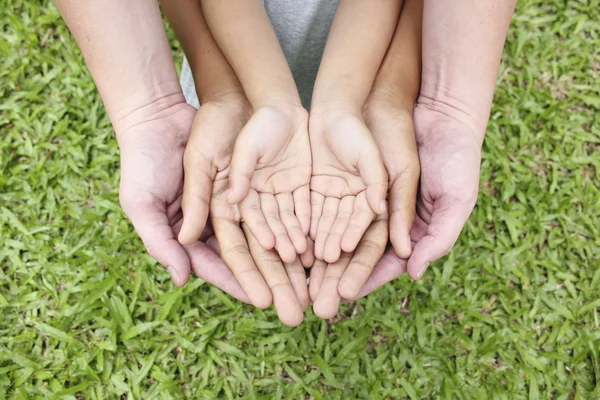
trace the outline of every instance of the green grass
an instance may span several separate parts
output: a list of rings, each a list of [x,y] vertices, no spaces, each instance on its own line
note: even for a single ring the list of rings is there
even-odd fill
[[[344,305],[335,321],[321,321],[308,311],[305,322],[294,330],[281,325],[272,309],[260,312],[231,299],[197,278],[181,290],[174,287],[167,274],[149,258],[118,205],[118,150],[109,121],[75,43],[53,6],[36,1],[0,0],[0,398],[134,398],[315,398],[600,399],[600,192],[600,113],[600,1],[521,0],[508,38],[483,156],[480,200],[453,253],[433,265],[421,283],[402,278],[357,303]]]

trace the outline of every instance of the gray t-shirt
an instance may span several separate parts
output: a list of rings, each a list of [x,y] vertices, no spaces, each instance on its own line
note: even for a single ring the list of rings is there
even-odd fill
[[[262,0],[290,67],[304,106],[309,110],[312,92],[317,73],[337,5],[338,0]],[[184,58],[180,80],[187,102],[197,108],[199,104],[190,67],[186,59]]]

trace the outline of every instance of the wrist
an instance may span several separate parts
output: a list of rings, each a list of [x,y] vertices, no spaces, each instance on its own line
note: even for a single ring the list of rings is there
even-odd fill
[[[116,134],[118,138],[131,128],[140,124],[172,115],[176,113],[187,105],[178,81],[171,81],[157,84],[147,89],[135,92],[130,96],[126,98],[117,106],[113,108],[110,117]]]
[[[231,90],[215,93],[210,97],[205,100],[205,102],[201,103],[201,107],[202,107],[208,104],[223,105],[233,107],[240,112],[240,113],[248,118],[252,115],[252,106],[243,92],[244,91],[235,90]]]
[[[325,101],[313,100],[311,103],[311,116],[335,115],[361,115],[361,110],[364,105],[357,102],[346,100],[342,100],[338,101],[330,100]]]
[[[412,114],[416,100],[416,95],[407,96],[405,91],[401,87],[380,83],[376,83],[372,88],[363,108],[363,112],[372,108],[376,108],[380,107],[387,108],[392,108],[398,110],[398,112],[405,112]]]
[[[482,142],[486,131],[491,108],[491,100],[481,99],[478,106],[473,105],[473,96],[468,93],[463,93],[459,90],[452,90],[451,86],[430,84],[424,83],[417,101],[416,109],[419,113],[426,116],[431,119],[436,119],[443,118],[457,121],[468,127],[479,141]]]

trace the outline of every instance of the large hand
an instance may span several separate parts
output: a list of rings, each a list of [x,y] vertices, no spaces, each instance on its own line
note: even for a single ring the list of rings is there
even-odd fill
[[[301,107],[283,105],[279,107],[266,106],[256,110],[237,138],[231,162],[231,170],[229,174],[230,189],[227,195],[228,204],[237,204],[242,218],[258,241],[267,250],[275,248],[284,262],[293,263],[297,255],[306,252],[306,237],[308,233],[310,221],[310,206],[309,185],[311,170],[310,144],[307,130],[308,118],[307,112]]]
[[[347,110],[333,109],[311,114],[310,129],[311,146],[313,157],[313,173],[310,185],[311,191],[312,218],[309,236],[315,241],[314,252],[318,259],[333,263],[338,260],[342,251],[349,253],[355,249],[359,241],[377,214],[386,212],[386,197],[388,186],[388,178],[376,143],[361,116],[357,116]]]
[[[455,243],[477,200],[481,152],[481,144],[472,129],[457,118],[453,118],[451,111],[442,112],[433,108],[420,106],[416,108],[414,115],[415,127],[421,167],[421,181],[419,194],[417,200],[417,215],[411,231],[411,237],[414,244],[413,250],[408,262],[400,258],[390,248],[379,262],[363,288],[356,298],[362,297],[403,274],[408,269],[409,274],[415,279],[422,277],[429,264],[449,252]]]
[[[242,301],[248,302],[248,298],[237,282],[233,275],[213,250],[198,241],[185,248],[177,242],[176,235],[182,223],[181,199],[183,188],[183,155],[195,109],[185,104],[177,104],[159,112],[141,117],[125,131],[117,133],[121,156],[120,202],[123,208],[145,245],[148,252],[159,262],[167,268],[175,283],[180,286],[185,284],[189,278],[191,269],[199,276]]]
[[[303,311],[308,305],[308,295],[304,270],[295,256],[291,263],[283,263],[272,249],[266,250],[259,244],[243,220],[241,211],[237,205],[231,205],[227,200],[227,193],[230,182],[235,143],[239,133],[250,117],[250,108],[244,95],[228,94],[203,105],[197,113],[192,128],[192,132],[184,155],[185,179],[183,202],[184,223],[178,239],[184,243],[195,242],[200,235],[209,212],[218,245],[217,249],[247,294],[252,304],[260,308],[266,308],[273,302],[281,320],[288,325],[297,325],[303,320]]]

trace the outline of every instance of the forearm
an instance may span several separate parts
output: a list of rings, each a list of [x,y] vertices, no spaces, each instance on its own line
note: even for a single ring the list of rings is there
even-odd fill
[[[155,115],[185,101],[178,80],[157,2],[150,0],[127,0],[83,1],[55,0],[55,3],[80,47],[88,67],[103,100],[109,116],[118,134],[137,122],[141,114]],[[134,113],[136,121],[131,121]]]
[[[425,0],[423,28],[423,75],[418,105],[443,113],[452,112],[453,116],[469,126],[481,141],[485,134],[504,43],[517,0],[503,0],[491,1],[469,0],[452,1],[440,0]]]
[[[423,0],[405,0],[397,26],[388,50],[375,79],[371,93],[372,100],[376,101],[381,100],[391,103],[409,111],[413,108],[418,96],[421,82],[421,59]]]
[[[344,107],[349,105],[359,110],[364,104],[373,84],[375,77],[383,59],[397,24],[402,1],[396,0],[379,0],[375,2],[370,2],[350,0],[341,0],[337,8],[315,84],[311,108],[316,111],[322,107],[327,108],[338,105]]]
[[[204,0],[201,4],[207,24],[220,48],[239,79],[248,99],[255,109],[264,105],[282,102],[300,105],[300,100],[297,89],[290,70],[273,28],[260,0],[228,0],[225,5],[221,0]]]
[[[203,104],[220,96],[231,93],[238,94],[243,94],[243,89],[233,70],[217,45],[205,21],[199,0],[161,0],[161,6],[176,34],[183,48],[191,67],[199,100]]]

